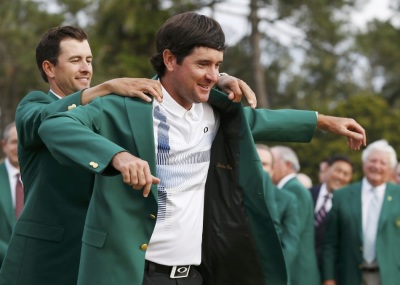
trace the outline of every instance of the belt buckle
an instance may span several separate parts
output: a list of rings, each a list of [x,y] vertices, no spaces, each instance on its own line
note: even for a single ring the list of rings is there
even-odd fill
[[[173,266],[170,274],[170,278],[176,279],[177,278],[183,278],[188,277],[191,265],[186,265],[184,266]]]

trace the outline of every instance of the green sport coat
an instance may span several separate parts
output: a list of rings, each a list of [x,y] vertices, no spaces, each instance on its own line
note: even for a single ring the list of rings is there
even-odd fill
[[[93,187],[94,175],[76,168],[64,167],[56,161],[43,143],[38,134],[39,127],[44,119],[50,114],[66,110],[80,104],[81,92],[66,97],[60,100],[51,93],[47,94],[36,90],[25,96],[18,106],[16,113],[16,124],[19,140],[19,158],[21,169],[21,176],[24,184],[25,198],[24,210],[16,224],[0,274],[0,285],[67,285],[76,284],[78,272],[83,228],[90,197]],[[63,125],[55,128],[62,129]]]
[[[289,271],[290,275],[290,285],[320,285],[320,277],[315,253],[314,240],[314,214],[312,198],[310,191],[303,186],[294,176],[283,187],[282,191],[288,191],[296,196],[297,204],[297,215],[299,219],[299,233],[300,231],[297,253],[292,265]]]
[[[12,200],[9,181],[8,172],[4,162],[0,163],[0,269],[6,252],[7,248],[15,222],[15,213]]]
[[[300,221],[298,215],[298,207],[297,203],[296,196],[288,191],[274,187],[275,189],[276,202],[278,210],[278,214],[281,228],[281,242],[287,268],[288,274],[290,277],[290,270],[293,265],[294,267],[294,261],[297,255],[299,245],[300,241]]]
[[[39,131],[41,137],[57,159],[65,165],[78,165],[95,173],[102,174],[97,176],[85,226],[78,285],[95,284],[141,284],[144,271],[145,251],[155,225],[157,210],[157,187],[153,185],[150,197],[144,198],[142,193],[123,183],[121,175],[107,176],[116,172],[108,164],[119,150],[115,148],[116,143],[134,155],[148,162],[152,173],[156,176],[155,147],[152,120],[152,104],[135,99],[110,96],[95,99],[92,103],[50,117],[43,122]],[[306,111],[279,111],[243,109],[242,104],[232,103],[223,93],[213,90],[208,101],[220,115],[221,123],[212,147],[210,165],[206,184],[203,235],[202,272],[205,285],[264,284],[282,285],[287,283],[285,266],[279,240],[264,199],[264,187],[271,183],[268,176],[261,180],[263,170],[253,140],[266,141],[310,141],[316,126],[316,112]]]
[[[341,189],[334,191],[332,208],[328,215],[328,222],[323,244],[322,259],[322,274],[323,280],[334,279],[337,281],[337,285],[346,285],[361,284],[363,256],[363,234],[362,227],[361,182],[356,182]],[[376,242],[377,260],[379,266],[382,285],[389,285],[398,284],[400,279],[400,252],[399,248],[400,242],[400,186],[389,183],[387,183],[379,222]]]

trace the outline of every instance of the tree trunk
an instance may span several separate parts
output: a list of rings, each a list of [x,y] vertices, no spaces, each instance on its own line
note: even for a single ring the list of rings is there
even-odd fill
[[[268,108],[269,104],[264,73],[264,68],[261,63],[261,57],[260,42],[261,36],[258,27],[260,20],[257,14],[258,10],[257,0],[251,0],[250,5],[250,13],[249,18],[251,25],[251,33],[250,38],[251,44],[253,48],[252,63],[252,70],[255,84],[254,91],[256,95],[258,103],[258,107],[264,108]]]

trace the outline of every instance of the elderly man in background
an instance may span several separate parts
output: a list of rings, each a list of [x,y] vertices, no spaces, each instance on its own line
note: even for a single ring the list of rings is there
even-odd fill
[[[296,196],[288,191],[282,189],[278,189],[274,184],[266,190],[273,192],[274,201],[267,203],[269,209],[271,208],[269,204],[273,204],[276,206],[280,232],[280,238],[288,274],[288,276],[291,276],[290,268],[292,267],[298,251],[299,243],[300,222],[297,214],[298,210]],[[259,155],[264,171],[268,173],[272,178],[273,176],[274,161],[271,149],[267,146],[262,144],[256,144],[257,151]]]
[[[314,218],[312,200],[310,191],[301,184],[297,178],[296,175],[300,169],[300,165],[296,154],[291,148],[283,146],[275,146],[271,148],[274,160],[273,174],[272,178],[277,187],[283,191],[288,191],[295,195],[298,205],[297,210],[297,214],[299,221],[299,238],[298,251],[290,269],[290,285],[320,285],[320,280],[314,246],[314,233],[313,222]]]
[[[362,166],[364,176],[362,180],[334,192],[333,197],[333,206],[328,216],[328,223],[323,246],[322,269],[323,285],[352,285],[356,284],[371,285],[391,285],[398,284],[400,279],[400,252],[398,248],[400,239],[400,186],[389,183],[393,168],[397,162],[395,150],[384,140],[379,140],[369,145],[362,153]]]

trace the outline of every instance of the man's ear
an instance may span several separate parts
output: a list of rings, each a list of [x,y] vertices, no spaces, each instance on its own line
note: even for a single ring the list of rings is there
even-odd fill
[[[5,152],[6,144],[7,146],[7,141],[4,139],[1,140],[1,145],[3,152]]]
[[[50,61],[46,60],[44,62],[43,60],[42,67],[48,78],[54,78],[55,74],[54,76],[54,66]]]
[[[168,71],[173,71],[176,64],[176,57],[169,49],[165,49],[163,52],[163,58],[165,66]]]

